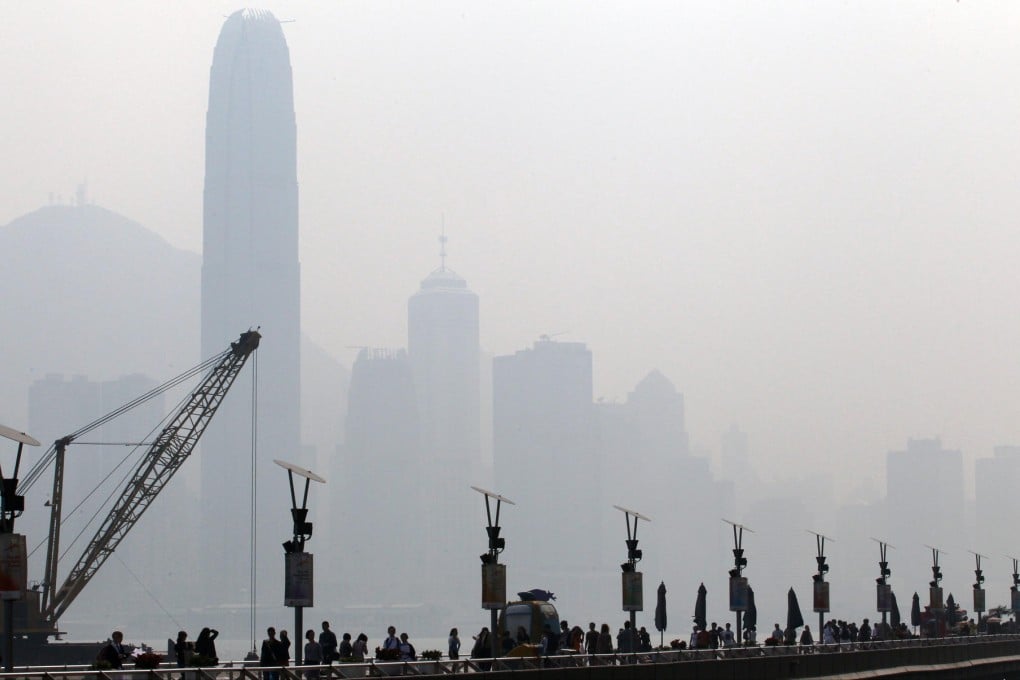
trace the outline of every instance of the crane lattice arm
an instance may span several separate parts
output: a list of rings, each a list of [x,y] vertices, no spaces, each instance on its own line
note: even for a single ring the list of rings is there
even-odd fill
[[[43,614],[47,620],[56,622],[96,573],[192,452],[250,354],[257,348],[261,335],[256,331],[247,331],[221,355],[220,359],[189,397],[158,436],[136,468],[120,497],[59,589],[54,593]]]

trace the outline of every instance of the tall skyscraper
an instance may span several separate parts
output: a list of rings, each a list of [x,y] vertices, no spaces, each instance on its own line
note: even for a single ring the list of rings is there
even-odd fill
[[[370,604],[389,606],[417,602],[430,593],[422,584],[428,574],[423,564],[423,551],[429,543],[423,535],[423,525],[432,511],[433,491],[421,477],[428,465],[420,458],[418,414],[411,368],[405,350],[365,349],[360,350],[352,369],[345,429],[346,439],[339,456],[342,466],[329,480],[332,494],[340,495],[341,509],[315,530],[322,540],[329,541],[347,566],[335,565],[322,571],[322,583],[339,603],[359,605]],[[355,564],[366,571],[355,574],[350,570]]]
[[[408,301],[408,351],[414,378],[421,432],[422,482],[432,490],[429,509],[422,517],[424,534],[427,538],[423,572],[431,578],[425,591],[438,593],[446,602],[464,594],[457,585],[477,577],[477,566],[465,558],[468,537],[480,530],[474,512],[481,506],[469,486],[479,484],[482,467],[481,452],[479,297],[469,289],[465,280],[445,266],[445,237],[441,237],[443,263],[422,281],[420,288]]]
[[[963,466],[961,451],[944,449],[939,438],[925,439],[909,439],[906,450],[888,452],[886,470],[887,485],[886,508],[890,531],[888,540],[905,545],[909,543],[936,546],[956,546],[965,541]]]
[[[593,399],[592,352],[581,342],[556,342],[544,336],[530,348],[493,359],[493,401],[495,488],[518,503],[506,517],[506,539],[517,561],[513,565],[514,583],[555,582],[565,598],[571,588],[577,598],[594,586],[592,571],[597,565],[603,538],[600,533],[602,509],[609,507],[601,489]],[[582,539],[566,548],[561,536],[564,530]]]
[[[260,326],[263,339],[258,352],[258,460],[256,468],[261,499],[286,484],[285,477],[271,462],[274,458],[293,459],[300,451],[300,267],[298,259],[298,192],[296,172],[296,131],[289,52],[280,23],[269,11],[248,9],[235,12],[225,22],[216,45],[211,70],[207,118],[202,285],[202,358],[221,352],[247,328]],[[245,602],[239,593],[247,586],[250,498],[243,482],[225,486],[223,480],[247,480],[251,457],[250,370],[240,377],[202,441],[203,516],[210,562],[218,565],[219,582],[208,584],[220,601]],[[256,521],[261,536],[275,544],[288,537],[290,522],[285,513],[270,510],[260,501]],[[282,559],[267,561],[269,583],[282,581]]]

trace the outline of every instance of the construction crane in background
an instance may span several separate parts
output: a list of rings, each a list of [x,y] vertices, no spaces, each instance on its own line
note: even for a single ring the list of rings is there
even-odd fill
[[[23,480],[22,491],[27,491],[52,464],[54,472],[44,577],[41,590],[26,590],[24,617],[14,629],[36,643],[59,635],[58,620],[118,546],[192,452],[250,355],[258,348],[261,336],[256,329],[242,333],[228,349],[79,430],[56,441]],[[201,381],[167,422],[135,467],[127,483],[120,488],[121,494],[61,586],[56,588],[59,551],[65,449],[78,438],[144,402],[203,372],[207,371]]]

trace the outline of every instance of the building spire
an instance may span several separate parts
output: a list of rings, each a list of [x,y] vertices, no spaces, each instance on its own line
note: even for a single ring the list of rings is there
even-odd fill
[[[446,250],[446,244],[448,240],[445,234],[445,212],[442,216],[442,221],[441,234],[439,238],[440,248],[440,253],[441,264],[440,271],[446,272],[445,261],[447,255]]]

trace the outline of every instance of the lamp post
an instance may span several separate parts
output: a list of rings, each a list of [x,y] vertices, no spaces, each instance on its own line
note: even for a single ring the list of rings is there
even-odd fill
[[[824,552],[825,540],[835,541],[817,532],[807,530],[816,537],[816,555],[817,571],[813,576],[813,609],[819,616],[819,624],[817,633],[821,642],[822,629],[824,624],[824,614],[830,611],[829,583],[825,581],[825,575],[829,570]]]
[[[303,634],[303,607],[314,607],[313,568],[313,555],[304,551],[305,542],[312,537],[312,523],[307,521],[307,501],[310,482],[326,483],[324,479],[311,471],[281,460],[273,460],[276,464],[287,470],[292,504],[291,511],[293,523],[293,538],[282,544],[285,551],[285,606],[293,607],[295,611],[295,650],[294,654],[295,666],[302,666]],[[294,474],[305,479],[301,505],[298,506],[294,480]]]
[[[939,548],[926,545],[926,547],[932,551],[932,567],[933,580],[929,583],[930,601],[929,608],[935,614],[936,620],[936,635],[939,631],[940,625],[940,614],[945,608],[943,597],[943,590],[939,584],[943,577],[939,564],[939,559],[940,555],[943,551]]]
[[[12,476],[5,476],[0,469],[0,552],[3,556],[3,564],[0,570],[0,597],[3,601],[5,638],[4,667],[6,672],[13,672],[14,602],[23,598],[23,593],[27,585],[27,555],[24,535],[14,533],[14,522],[24,511],[24,496],[17,494],[18,477],[24,445],[39,446],[39,442],[28,434],[0,425],[0,435],[18,443],[17,455]]]
[[[514,502],[505,497],[478,487],[470,487],[485,497],[487,520],[488,550],[480,556],[482,564],[482,608],[490,611],[491,618],[490,637],[492,658],[497,658],[500,641],[497,632],[499,611],[506,606],[506,566],[498,563],[498,556],[505,548],[505,539],[500,536],[499,515],[502,502],[515,506]],[[495,500],[495,519],[492,514],[491,500]]]
[[[637,635],[636,624],[636,611],[643,611],[643,573],[636,571],[636,565],[642,558],[642,551],[638,549],[637,526],[639,520],[652,521],[648,517],[637,512],[614,504],[614,508],[624,513],[627,532],[627,560],[621,564],[622,576],[622,611],[629,612],[630,630],[629,642],[632,654],[636,652]],[[633,526],[631,521],[633,516]]]
[[[1007,556],[1012,560],[1013,569],[1012,578],[1012,584],[1010,588],[1010,606],[1012,610],[1016,611],[1020,610],[1020,559],[1011,556]]]
[[[750,528],[726,519],[722,520],[732,526],[734,541],[733,555],[734,559],[734,568],[729,571],[729,609],[736,614],[736,635],[742,637],[741,620],[742,613],[748,609],[748,579],[742,576],[742,571],[747,565],[747,559],[744,555],[744,550],[742,546],[743,532],[755,533]]]
[[[879,563],[880,571],[880,576],[876,580],[876,594],[877,610],[882,614],[883,634],[887,623],[887,614],[892,610],[891,599],[891,587],[888,583],[888,579],[891,575],[891,571],[888,566],[887,553],[887,549],[892,546],[886,542],[875,538],[871,538],[879,544],[880,550],[880,559]]]
[[[985,592],[983,588],[983,584],[985,580],[981,566],[981,559],[986,556],[974,551],[970,551],[975,557],[976,568],[975,569],[975,582],[973,585],[973,609],[978,615],[978,630],[982,629],[982,618],[981,614],[986,611]]]

